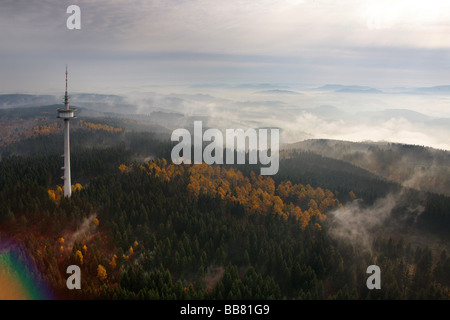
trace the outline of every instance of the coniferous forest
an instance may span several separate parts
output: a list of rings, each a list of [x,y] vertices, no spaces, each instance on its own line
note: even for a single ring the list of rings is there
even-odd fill
[[[47,298],[66,299],[366,299],[449,299],[450,267],[448,232],[450,225],[450,197],[404,188],[349,163],[308,152],[290,151],[283,154],[279,173],[274,176],[260,176],[252,165],[174,165],[170,159],[171,143],[158,139],[148,132],[101,130],[92,127],[74,130],[72,154],[72,198],[64,199],[60,176],[62,140],[59,134],[36,134],[3,147],[0,165],[0,264],[3,274],[14,275],[47,288]],[[357,221],[370,222],[373,216],[366,216],[390,195],[396,199],[389,216],[365,230]],[[382,271],[382,286],[380,290],[369,290],[366,284],[368,266],[376,264]],[[81,290],[68,290],[66,268],[77,264],[81,270]],[[342,226],[343,221],[354,227],[355,237],[349,237],[349,231]],[[347,216],[350,207],[358,212]]]

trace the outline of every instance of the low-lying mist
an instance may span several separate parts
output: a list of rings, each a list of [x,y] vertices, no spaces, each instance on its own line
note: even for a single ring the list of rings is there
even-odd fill
[[[290,143],[307,139],[333,139],[353,141],[386,141],[426,146],[450,150],[450,143],[447,138],[450,134],[450,115],[445,97],[436,96],[410,95],[406,94],[335,92],[303,87],[295,87],[279,90],[274,85],[274,90],[260,90],[256,87],[213,87],[169,88],[174,91],[129,94],[126,99],[127,104],[136,105],[137,113],[148,114],[159,111],[182,114],[186,123],[198,117],[208,117],[208,126],[218,128],[281,127],[281,143]],[[186,125],[179,118],[172,125]]]
[[[330,212],[328,216],[330,219],[330,234],[334,239],[346,242],[354,247],[364,251],[372,252],[372,243],[376,236],[383,235],[388,235],[392,233],[399,234],[406,228],[413,228],[418,221],[419,216],[424,212],[424,208],[421,204],[409,203],[404,189],[397,193],[391,193],[384,197],[378,199],[371,205],[365,205],[361,199],[356,199],[348,203],[342,207]]]
[[[217,128],[240,128],[277,127],[281,128],[281,143],[291,143],[307,139],[334,139],[352,141],[385,141],[416,145],[430,146],[434,148],[450,150],[450,114],[446,92],[435,93],[409,91],[399,92],[374,90],[357,90],[353,87],[339,86],[325,86],[321,87],[300,85],[250,84],[246,85],[220,85],[152,87],[150,91],[142,91],[130,92],[121,96],[114,94],[92,94],[72,93],[71,98],[71,105],[106,113],[114,112],[124,117],[143,115],[171,129],[192,125],[193,121],[200,117],[207,120],[206,126]],[[11,108],[39,101],[33,105],[44,105],[43,99],[24,95],[3,95],[2,105]],[[62,101],[60,97],[45,96],[51,105],[57,101]]]

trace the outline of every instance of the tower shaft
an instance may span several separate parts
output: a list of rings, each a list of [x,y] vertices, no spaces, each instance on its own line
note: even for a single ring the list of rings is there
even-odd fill
[[[70,159],[70,148],[69,127],[69,119],[64,119],[64,178],[63,176],[64,182],[64,197],[70,197],[71,195],[71,180]]]
[[[62,118],[64,121],[64,167],[62,167],[64,174],[62,178],[64,181],[64,197],[71,197],[71,179],[70,156],[70,149],[69,122],[71,118],[75,118],[74,113],[76,109],[69,108],[68,85],[68,78],[67,65],[66,67],[66,87],[64,99],[64,108],[58,109],[58,118]]]

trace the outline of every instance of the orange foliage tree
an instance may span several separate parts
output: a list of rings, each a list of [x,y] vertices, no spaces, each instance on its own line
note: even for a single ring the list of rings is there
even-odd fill
[[[102,282],[106,280],[107,278],[107,273],[105,268],[100,264],[99,264],[97,268],[97,275],[98,279],[102,281]]]
[[[155,160],[140,166],[139,168],[154,176],[167,181],[183,175],[187,172],[188,178],[187,190],[196,197],[206,194],[234,201],[243,205],[249,212],[264,215],[272,214],[279,215],[286,219],[292,217],[300,223],[304,230],[315,216],[319,222],[326,218],[325,212],[339,205],[338,201],[332,192],[319,187],[315,189],[309,185],[293,184],[289,181],[279,183],[277,187],[272,177],[257,175],[251,171],[250,177],[244,176],[240,171],[232,169],[225,169],[219,166],[212,166],[204,164],[192,165],[183,165],[167,164],[166,160]],[[320,224],[316,221],[315,230],[321,230]],[[125,166],[119,169],[123,172],[127,172],[129,168]]]

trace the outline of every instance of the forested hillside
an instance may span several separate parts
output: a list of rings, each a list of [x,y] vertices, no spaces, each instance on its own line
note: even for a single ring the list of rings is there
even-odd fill
[[[60,177],[61,158],[54,144],[60,143],[60,136],[42,135],[17,142],[6,148],[0,166],[0,244],[0,261],[7,272],[31,279],[35,283],[45,283],[55,298],[180,299],[448,299],[450,282],[448,273],[450,262],[447,252],[419,243],[412,243],[400,236],[391,237],[380,227],[373,232],[368,250],[361,250],[356,244],[335,236],[335,219],[357,199],[362,199],[368,209],[379,199],[399,190],[400,186],[383,180],[363,170],[342,162],[308,153],[293,154],[281,161],[279,174],[273,177],[262,177],[250,166],[173,165],[169,159],[171,144],[155,139],[148,133],[96,131],[94,136],[90,127],[74,132],[80,145],[74,145],[72,156],[73,193],[70,200],[63,198]],[[400,203],[393,211],[392,218],[412,229],[448,236],[450,206],[448,197],[423,193],[407,196],[424,207],[417,219],[402,219],[411,206]],[[381,267],[383,282],[382,290],[368,290],[366,286],[366,267],[375,263]],[[82,290],[68,290],[66,286],[66,267],[73,264],[80,265],[82,274]],[[94,140],[101,148],[84,147]],[[25,265],[22,270],[10,268],[12,264]]]
[[[391,181],[404,185],[405,187],[412,188],[423,191],[428,191],[449,196],[450,194],[450,152],[446,150],[440,150],[422,146],[382,142],[378,143],[372,142],[355,142],[321,139],[315,140],[307,140],[285,146],[287,150],[309,151],[327,157],[347,162],[362,168]]]

